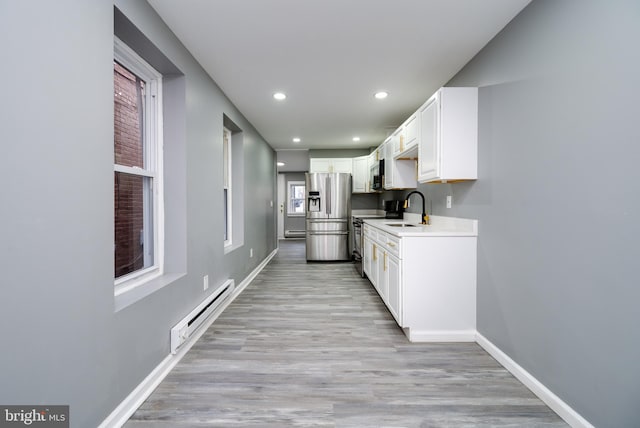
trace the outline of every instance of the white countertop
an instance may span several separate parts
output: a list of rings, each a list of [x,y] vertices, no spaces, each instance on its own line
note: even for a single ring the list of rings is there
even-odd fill
[[[420,214],[405,213],[405,218],[400,220],[396,219],[363,219],[365,223],[382,230],[392,235],[401,237],[442,236],[478,236],[478,221],[473,219],[469,219],[439,216],[430,216],[430,225],[424,225],[420,224]],[[389,224],[399,224],[397,223],[414,224],[414,227],[399,227],[389,226]]]

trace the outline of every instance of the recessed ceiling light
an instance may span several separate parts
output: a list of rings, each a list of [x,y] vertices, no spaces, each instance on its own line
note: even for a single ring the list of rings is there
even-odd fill
[[[357,142],[361,141],[360,140],[360,137],[356,137],[358,136],[354,137],[353,136],[352,141]]]
[[[277,162],[277,166],[281,167],[279,166],[283,166],[286,164],[283,162]]]
[[[285,94],[281,92],[277,92],[273,94],[273,98],[277,100],[282,100],[286,99],[286,94]]]
[[[380,91],[376,93],[375,92],[374,97],[377,99],[384,99],[388,96],[388,92],[384,91]]]
[[[299,137],[294,137],[293,140],[294,143],[298,143],[302,141],[301,140]]]

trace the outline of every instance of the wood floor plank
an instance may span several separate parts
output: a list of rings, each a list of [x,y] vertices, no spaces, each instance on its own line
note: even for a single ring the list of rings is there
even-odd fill
[[[304,241],[281,241],[278,254],[213,324],[126,424],[126,428],[171,427],[532,427],[566,427],[564,422],[481,348],[473,343],[446,343],[412,344],[404,336],[368,281],[359,277],[351,263],[305,263]]]

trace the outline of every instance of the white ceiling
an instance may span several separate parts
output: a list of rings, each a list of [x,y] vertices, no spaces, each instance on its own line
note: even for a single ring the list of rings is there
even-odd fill
[[[377,146],[433,93],[450,79],[518,13],[528,4],[529,0],[165,0],[148,0],[152,6],[231,100],[274,149],[302,149],[359,148]],[[375,100],[373,94],[379,90],[389,91],[388,99]],[[284,91],[288,98],[283,101],[273,100],[272,93]],[[301,143],[292,143],[292,137],[301,137]],[[351,142],[353,136],[360,136],[360,143]]]

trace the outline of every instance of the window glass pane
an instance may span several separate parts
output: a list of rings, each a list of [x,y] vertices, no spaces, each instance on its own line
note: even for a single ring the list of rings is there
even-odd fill
[[[153,265],[153,230],[152,207],[153,201],[151,188],[152,184],[152,178],[123,173],[115,172],[114,186],[115,230],[115,277],[117,278],[127,274]]]
[[[224,188],[229,188],[230,180],[230,155],[231,133],[227,129],[223,129],[223,180],[224,180],[223,184]]]
[[[224,199],[224,239],[225,245],[232,245],[232,223],[233,209],[232,186],[233,186],[232,179],[233,174],[232,167],[232,134],[230,130],[223,126],[223,177]]]
[[[145,82],[121,65],[114,61],[114,155],[116,165],[145,167],[144,138],[143,134],[145,109]]]
[[[226,189],[223,189],[224,197],[224,221],[225,225],[224,232],[224,241],[228,241],[229,237],[229,233],[228,210],[228,189],[224,188]]]
[[[289,182],[289,191],[288,195],[289,201],[289,206],[288,213],[291,215],[301,215],[305,213],[305,187],[304,182]]]
[[[299,199],[300,199],[304,198],[305,194],[305,186],[294,186],[293,197]]]
[[[303,199],[293,199],[292,202],[292,213],[303,213],[305,212],[304,201]]]

